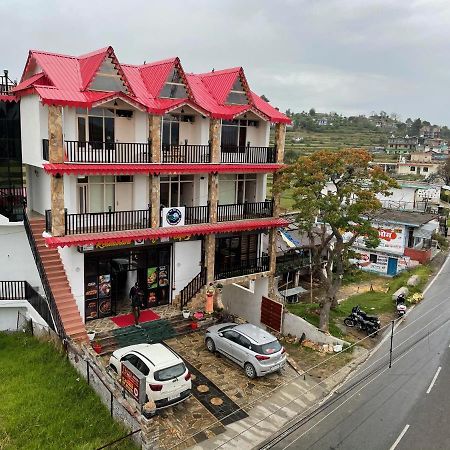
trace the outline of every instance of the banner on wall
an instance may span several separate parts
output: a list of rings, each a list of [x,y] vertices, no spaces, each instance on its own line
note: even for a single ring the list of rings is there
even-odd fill
[[[181,226],[185,225],[185,207],[173,207],[169,208],[162,208],[162,226],[165,227]]]
[[[389,253],[403,254],[404,250],[405,232],[404,226],[400,226],[384,224],[373,224],[374,228],[378,229],[378,236],[380,240],[378,247],[375,250],[385,251]],[[364,237],[360,235],[356,240],[354,245],[357,247],[365,247]]]

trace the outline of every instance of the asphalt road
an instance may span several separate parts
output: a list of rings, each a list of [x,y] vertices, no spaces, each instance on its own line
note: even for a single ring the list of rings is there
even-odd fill
[[[389,369],[389,356],[390,338],[386,339],[348,382],[332,397],[316,411],[297,424],[286,427],[262,448],[331,450],[331,449],[356,450],[427,450],[450,449],[450,259],[447,259],[438,275],[426,291],[425,299],[409,312],[405,320],[395,330],[393,342],[393,364]]]

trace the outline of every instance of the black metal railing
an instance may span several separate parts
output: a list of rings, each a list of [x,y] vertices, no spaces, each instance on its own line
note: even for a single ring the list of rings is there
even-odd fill
[[[49,140],[47,139],[42,139],[42,150],[43,160],[48,161],[49,161]]]
[[[209,163],[211,160],[211,145],[192,145],[185,143],[186,144],[172,145],[162,145],[161,160],[162,163]]]
[[[143,210],[121,211],[112,211],[93,213],[68,214],[65,209],[65,235],[83,234],[90,233],[97,233],[132,230],[151,228],[151,210],[149,208]],[[46,232],[51,232],[51,220],[52,222],[51,210],[45,210]]]
[[[208,223],[209,221],[209,206],[185,206],[185,225]]]
[[[252,163],[256,164],[267,163],[276,163],[276,147],[269,147],[241,146],[226,144],[221,144],[221,163]]]
[[[67,141],[66,139],[65,143],[67,159],[68,162],[89,163],[151,163],[151,151],[149,143],[129,143],[107,142],[91,141],[87,142],[81,141]]]
[[[4,69],[4,75],[0,75],[0,94],[5,95],[13,95],[12,90],[16,85],[16,83],[10,80],[8,76],[8,71]]]
[[[215,271],[215,280],[230,278],[264,272],[269,270],[269,256],[262,256],[262,257],[251,259],[243,259],[238,262],[234,261],[232,263],[224,264],[217,264]]]
[[[21,187],[16,188],[12,187],[6,188],[0,188],[0,214],[8,218],[12,222],[18,222],[23,220],[23,208],[26,201],[26,189]]]
[[[26,299],[25,281],[0,281],[0,300],[22,300]]]
[[[27,236],[30,246],[40,277],[45,294],[47,298],[47,303],[49,307],[52,318],[55,325],[55,332],[59,335],[61,339],[66,339],[67,336],[56,304],[43,264],[42,260],[37,247],[28,217],[24,210],[24,224]]]
[[[27,300],[44,320],[52,330],[55,330],[53,319],[50,310],[49,306],[45,298],[40,295],[27,281],[0,281],[0,300]]]
[[[187,304],[201,289],[206,283],[206,268],[202,268],[201,270],[180,292],[181,309],[183,309]]]
[[[217,210],[217,221],[220,222],[250,219],[272,217],[273,215],[273,200],[266,200],[263,202],[247,202],[239,204],[232,204],[218,205]]]

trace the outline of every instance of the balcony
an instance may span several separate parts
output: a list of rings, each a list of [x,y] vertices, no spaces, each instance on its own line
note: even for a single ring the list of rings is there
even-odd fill
[[[276,151],[275,147],[256,147],[248,145],[244,146],[231,145],[227,144],[221,144],[221,152],[220,163],[227,163],[250,164],[268,164],[276,162]]]
[[[10,222],[18,222],[23,220],[23,210],[26,199],[26,190],[23,188],[15,188],[0,188],[0,214],[8,218]]]
[[[231,262],[227,264],[217,264],[215,270],[215,280],[230,278],[264,272],[269,270],[269,256],[263,256],[258,258],[243,260],[236,264],[236,262]]]
[[[111,232],[144,229],[151,228],[151,212],[149,208],[144,210],[122,211],[114,211],[91,213],[69,214],[65,210],[65,235],[97,233]],[[46,227],[46,231],[51,234],[51,210],[45,210]]]
[[[65,141],[67,162],[76,163],[120,164],[142,164],[151,163],[151,151],[149,143],[129,143],[107,142],[99,142]]]
[[[151,210],[150,209],[126,211],[111,211],[91,213],[80,213],[70,214],[65,211],[65,235],[98,233],[124,231],[146,229],[151,228]],[[266,218],[272,217],[273,208],[273,204],[272,200],[267,200],[263,202],[223,205],[219,205],[217,213],[218,222],[222,222],[255,219]],[[184,221],[185,225],[205,224],[209,223],[210,217],[208,204],[203,206],[185,206],[185,214]],[[46,226],[46,231],[51,234],[51,210],[45,210]],[[159,224],[162,226],[162,219]]]
[[[17,85],[9,79],[7,70],[4,70],[4,75],[0,75],[0,95],[13,95],[12,89]]]
[[[273,200],[266,200],[263,202],[252,202],[254,203],[247,202],[239,204],[232,204],[218,205],[217,210],[217,221],[219,222],[254,219],[260,218],[273,217]]]
[[[211,149],[210,145],[189,145],[186,140],[185,144],[177,145],[162,145],[161,162],[174,164],[183,163],[211,163]]]

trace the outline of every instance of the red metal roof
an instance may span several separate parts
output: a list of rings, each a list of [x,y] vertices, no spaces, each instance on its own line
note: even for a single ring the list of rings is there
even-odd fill
[[[85,245],[104,243],[110,243],[128,241],[132,242],[137,240],[163,238],[172,238],[184,236],[216,234],[261,229],[280,227],[286,226],[290,223],[285,219],[281,218],[271,218],[267,219],[259,219],[217,223],[212,224],[189,225],[174,227],[164,227],[149,229],[115,232],[73,235],[60,237],[46,237],[45,240],[47,246],[51,248],[59,247]]]
[[[16,96],[14,95],[6,95],[0,94],[0,102],[17,102],[18,100]]]
[[[92,97],[101,98],[112,94],[89,91],[89,85],[105,58],[110,58],[128,89],[129,100],[137,102],[145,107],[149,113],[162,115],[188,99],[159,99],[159,94],[172,68],[176,66],[185,82],[189,98],[193,107],[197,107],[213,118],[231,119],[251,108],[272,122],[290,123],[290,119],[281,113],[250,91],[243,69],[239,67],[201,74],[185,74],[178,58],[174,58],[143,65],[120,65],[112,47],[107,47],[78,57],[32,50],[29,54],[20,85],[21,95],[37,93],[44,103],[58,104],[71,106],[92,107]],[[248,105],[228,105],[224,103],[238,75],[250,101]],[[35,90],[24,90],[27,88],[35,88]]]
[[[58,164],[48,163],[44,163],[43,167],[46,172],[50,174],[55,174],[76,175],[80,174],[89,175],[106,175],[135,174],[139,173],[144,174],[181,174],[186,173],[190,174],[201,173],[268,173],[280,170],[284,164],[184,164],[87,164],[65,163]]]

